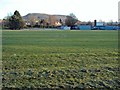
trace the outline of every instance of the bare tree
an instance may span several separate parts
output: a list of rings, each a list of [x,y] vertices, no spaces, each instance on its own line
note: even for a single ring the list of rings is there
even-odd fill
[[[65,24],[68,26],[73,26],[78,20],[70,16],[67,16],[66,21],[65,19]]]
[[[49,18],[50,24],[51,26],[55,26],[56,18],[54,15],[50,15]]]

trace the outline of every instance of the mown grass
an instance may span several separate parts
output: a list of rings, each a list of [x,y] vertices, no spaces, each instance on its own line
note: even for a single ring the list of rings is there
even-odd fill
[[[3,79],[3,87],[30,88],[63,88],[116,88],[120,88],[119,86],[120,82],[118,73],[120,70],[118,60],[118,31],[54,31],[50,30],[52,31],[3,31],[3,52],[2,56],[3,56],[2,60],[3,64],[3,73],[2,71]]]

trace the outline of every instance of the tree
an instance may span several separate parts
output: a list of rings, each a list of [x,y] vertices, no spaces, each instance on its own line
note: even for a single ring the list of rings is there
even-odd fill
[[[2,22],[2,28],[5,29],[9,28],[9,21],[6,17],[6,19],[3,19]]]
[[[72,13],[71,13],[66,17],[65,22],[65,24],[68,26],[73,26],[78,20],[76,16]]]
[[[9,29],[9,19],[12,15],[13,14],[9,15],[9,14],[5,17],[4,18],[2,21],[2,28],[5,29]]]
[[[68,15],[75,19],[76,19],[78,18],[74,15],[76,14],[71,13]]]
[[[77,19],[70,16],[67,16],[65,22],[66,25],[69,26],[73,26],[78,20]]]
[[[36,23],[36,17],[32,15],[31,15],[28,17],[29,21],[31,27],[34,27]]]
[[[62,26],[63,24],[63,22],[61,18],[59,21]]]
[[[55,26],[56,18],[54,15],[50,15],[49,18],[50,26]]]
[[[8,19],[9,21],[9,28],[12,29],[20,29],[24,27],[24,22],[19,12],[17,10],[13,13],[15,14],[13,15]]]
[[[40,25],[43,29],[46,25],[46,23],[44,19],[41,19],[40,24]]]

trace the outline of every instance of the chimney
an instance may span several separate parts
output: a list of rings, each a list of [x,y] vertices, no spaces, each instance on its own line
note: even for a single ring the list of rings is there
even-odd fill
[[[96,24],[97,20],[94,20],[94,26],[96,26]]]

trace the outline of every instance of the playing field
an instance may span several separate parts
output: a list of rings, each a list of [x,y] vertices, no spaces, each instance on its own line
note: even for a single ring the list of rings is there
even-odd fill
[[[120,88],[119,83],[120,85],[120,80],[118,76],[118,72],[120,71],[118,60],[118,31],[90,31],[92,30],[86,31],[61,31],[49,30],[41,31],[43,30],[33,31],[19,31],[15,30],[17,31],[3,31],[3,39],[2,37],[3,43],[2,51],[3,73],[2,71],[3,79],[3,87],[24,88],[31,88],[29,87],[36,88]]]

